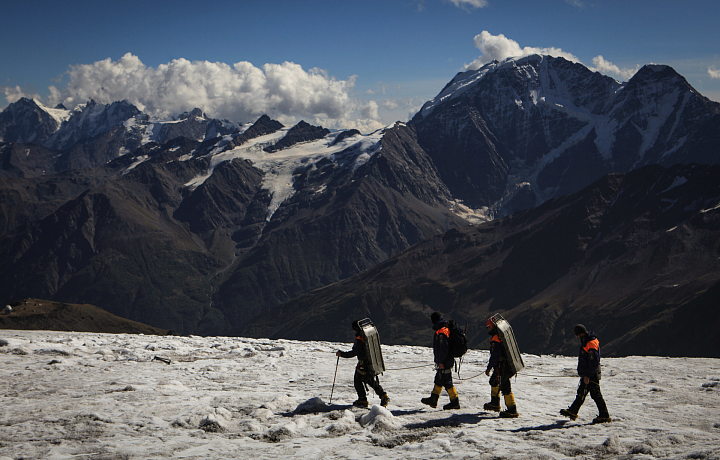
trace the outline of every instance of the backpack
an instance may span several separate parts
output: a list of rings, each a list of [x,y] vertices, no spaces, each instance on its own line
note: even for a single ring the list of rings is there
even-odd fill
[[[448,342],[449,344],[449,354],[456,358],[462,357],[468,351],[468,341],[464,332],[457,323],[452,320],[450,320],[447,327],[448,327],[450,333]]]

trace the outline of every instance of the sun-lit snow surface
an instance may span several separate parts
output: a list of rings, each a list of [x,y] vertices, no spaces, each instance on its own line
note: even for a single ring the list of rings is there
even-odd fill
[[[571,403],[576,390],[575,357],[523,355],[527,368],[512,382],[521,418],[507,421],[481,409],[490,396],[484,372],[488,352],[470,350],[461,369],[462,382],[455,376],[462,409],[455,412],[429,408],[418,401],[432,390],[431,349],[422,347],[383,346],[387,372],[380,378],[392,401],[386,409],[376,406],[366,409],[348,408],[356,396],[351,382],[356,359],[341,359],[330,406],[337,349],[349,349],[350,344],[218,337],[179,337],[2,330],[0,334],[0,458],[92,459],[217,458],[458,458],[608,458],[616,455],[628,458],[720,458],[720,360],[646,357],[604,359],[602,388],[614,422],[600,425],[589,424],[597,411],[589,396],[575,423],[556,415]],[[371,390],[371,405],[380,402]],[[444,392],[440,403],[448,402]]]

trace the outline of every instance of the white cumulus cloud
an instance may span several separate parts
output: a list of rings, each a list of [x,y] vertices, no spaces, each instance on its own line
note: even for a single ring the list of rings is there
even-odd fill
[[[512,57],[518,58],[535,54],[547,55],[564,58],[570,61],[580,63],[580,59],[572,54],[559,48],[551,47],[547,48],[529,47],[522,47],[514,40],[507,38],[503,34],[493,35],[486,31],[484,31],[474,37],[473,43],[483,54],[465,67],[466,70],[475,70],[494,60],[500,61]],[[604,74],[613,76],[624,81],[628,80],[640,69],[639,64],[634,68],[620,68],[609,61],[605,60],[601,54],[592,59],[594,67],[588,67],[594,71],[598,71]]]
[[[361,115],[365,118],[376,120],[380,118],[378,110],[378,104],[374,101],[371,100],[361,108]]]
[[[639,69],[640,67],[638,64],[634,69],[628,68],[624,68],[622,69],[610,62],[605,60],[601,54],[592,59],[593,64],[595,67],[589,69],[598,71],[604,74],[608,74],[618,76],[621,80],[625,81],[629,80]]]
[[[720,79],[720,70],[719,70],[714,67],[710,67],[712,68],[708,68],[708,72],[709,76],[713,79]]]
[[[468,10],[471,8],[482,8],[488,5],[488,0],[447,0],[456,6],[456,7]]]
[[[475,70],[494,60],[501,61],[510,57],[522,57],[535,54],[549,55],[557,57],[562,57],[574,62],[580,62],[577,57],[558,48],[553,48],[521,47],[516,41],[508,38],[501,34],[497,35],[493,35],[486,31],[484,31],[474,37],[473,43],[482,53],[482,55],[469,64],[465,66],[466,70]]]
[[[259,68],[248,62],[240,62],[230,65],[221,62],[191,61],[180,58],[154,68],[146,66],[137,56],[127,53],[116,61],[110,59],[71,66],[68,72],[69,80],[65,87],[50,86],[47,105],[62,103],[69,109],[93,99],[102,104],[125,99],[150,115],[163,116],[178,114],[198,107],[212,117],[229,119],[235,121],[252,121],[264,113],[287,124],[304,119],[312,124],[323,120],[328,128],[345,128],[347,123],[356,126],[381,126],[377,121],[377,104],[368,111],[368,102],[360,102],[352,96],[356,75],[341,81],[316,68],[305,71],[300,65],[290,62],[279,64],[266,64]],[[5,88],[6,97],[10,103],[26,95],[19,88]],[[362,120],[362,113],[369,114],[368,120]]]
[[[400,107],[396,99],[386,99],[382,104],[382,108],[386,110],[394,110]]]
[[[24,97],[32,99],[40,100],[40,95],[36,93],[30,93],[24,90],[19,86],[14,86],[12,87],[8,86],[2,87],[6,100],[10,103],[13,103],[20,99]]]

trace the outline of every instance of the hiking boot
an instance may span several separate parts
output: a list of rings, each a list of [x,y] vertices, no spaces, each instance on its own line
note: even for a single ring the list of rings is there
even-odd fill
[[[612,421],[612,420],[609,416],[605,417],[601,416],[599,416],[592,420],[594,424],[603,423],[608,423]]]
[[[502,411],[499,414],[501,418],[517,418],[519,415],[516,409],[516,405],[513,393],[509,393],[504,395],[505,404],[508,410]]]
[[[443,410],[449,410],[460,409],[459,400],[459,398],[454,398],[456,399],[451,399],[449,403],[443,406]]]
[[[433,393],[432,393],[430,397],[426,398],[422,398],[421,401],[424,404],[428,405],[433,408],[437,407],[438,400],[439,398],[439,394]]]
[[[368,400],[366,399],[359,399],[353,402],[353,406],[357,407],[366,408],[369,406]]]
[[[490,403],[485,403],[483,407],[484,410],[489,411],[500,412],[501,410],[501,406],[492,404],[492,402],[488,402]]]
[[[562,409],[561,411],[560,409],[560,414],[569,418],[573,421],[577,419],[578,415],[571,412],[567,409]]]
[[[445,410],[460,409],[459,400],[458,394],[454,386],[446,390],[450,398],[450,402],[442,407]]]
[[[381,406],[386,407],[387,407],[388,403],[389,403],[390,399],[386,393],[381,396]]]
[[[483,409],[488,411],[492,411],[499,412],[501,411],[500,401],[499,396],[491,396],[491,401],[487,403],[484,404]]]

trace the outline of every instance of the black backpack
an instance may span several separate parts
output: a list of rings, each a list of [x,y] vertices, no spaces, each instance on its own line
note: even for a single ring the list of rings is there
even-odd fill
[[[463,329],[451,319],[448,324],[449,333],[449,354],[456,358],[462,357],[468,351],[468,341]]]

